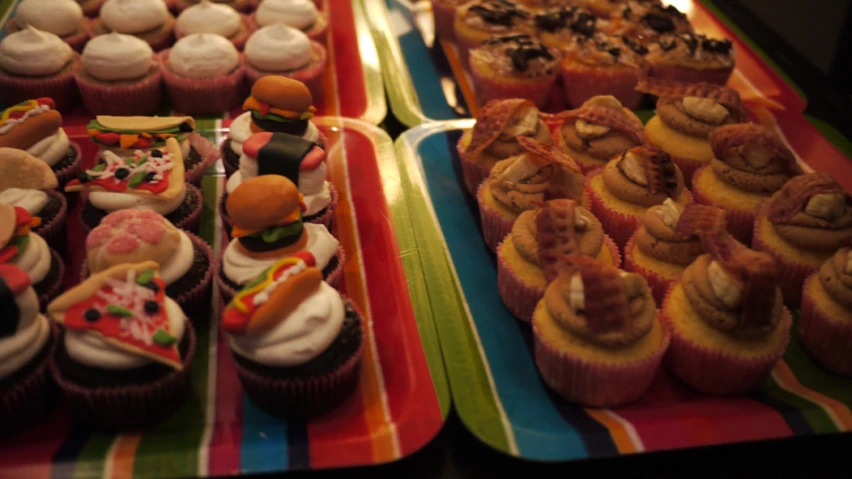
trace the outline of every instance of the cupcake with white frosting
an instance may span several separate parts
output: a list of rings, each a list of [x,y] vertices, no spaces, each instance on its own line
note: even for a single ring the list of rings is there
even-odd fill
[[[315,100],[322,98],[322,81],[327,62],[327,52],[325,47],[318,42],[310,40],[302,31],[282,24],[275,24],[258,29],[249,39],[245,48],[247,68],[246,77],[250,85],[266,75],[280,75],[300,81],[307,86]]]
[[[231,6],[223,3],[215,3],[209,0],[202,0],[201,2],[186,9],[178,16],[175,28],[175,35],[178,40],[185,36],[200,33],[209,33],[221,35],[231,41],[237,49],[242,50],[249,36],[255,29],[255,24],[248,16],[242,15]]]
[[[145,41],[156,51],[166,48],[173,43],[175,19],[169,12],[165,0],[107,0],[100,10],[100,17],[91,22],[92,36],[103,35],[111,32],[132,35]]]
[[[179,111],[194,115],[214,115],[229,111],[240,103],[240,88],[244,74],[244,69],[242,56],[233,44],[222,35],[207,33],[190,34],[181,39],[171,48],[160,53],[164,83],[173,108]]]
[[[73,0],[24,0],[17,7],[14,18],[8,22],[6,26],[7,32],[11,34],[29,26],[57,35],[76,51],[81,51],[83,47],[90,37],[89,30],[89,20],[84,16],[81,6]]]
[[[212,0],[214,4],[227,6],[239,12],[249,12],[257,7],[257,3],[261,0]],[[167,2],[172,10],[179,12],[183,12],[201,3],[204,3],[211,0],[170,0]]]
[[[82,65],[75,77],[85,107],[92,115],[146,115],[154,113],[159,109],[162,93],[161,82],[162,78],[160,61],[146,42],[133,36],[113,32],[93,38],[85,47],[82,54]]]
[[[245,392],[257,407],[271,415],[293,418],[312,416],[329,411],[345,400],[357,386],[363,350],[363,329],[361,315],[352,303],[323,281],[313,254],[302,252],[276,262],[251,282],[250,286],[240,291],[224,310],[220,323],[232,354],[233,361]]]
[[[58,109],[65,110],[72,108],[79,103],[79,96],[73,77],[80,67],[80,58],[67,43],[53,33],[42,31],[30,25],[22,30],[7,36],[0,42],[0,102],[10,106],[32,98],[49,97],[53,99]]]
[[[264,27],[276,24],[283,24],[302,31],[311,39],[325,45],[327,37],[329,23],[327,14],[319,11],[313,0],[263,0],[253,15],[254,20],[258,27]]]

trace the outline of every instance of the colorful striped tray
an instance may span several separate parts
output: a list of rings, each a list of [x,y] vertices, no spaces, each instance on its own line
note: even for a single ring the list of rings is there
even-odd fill
[[[324,81],[324,97],[315,102],[319,115],[330,116],[340,116],[359,119],[374,124],[379,124],[384,118],[387,112],[382,78],[376,51],[364,10],[361,5],[350,0],[322,0],[324,11],[328,13],[330,25],[327,45],[329,62]],[[23,0],[0,0],[0,41],[6,36],[5,23],[13,17],[18,5]],[[79,115],[86,116],[81,106]],[[61,112],[67,116],[73,112]]]
[[[705,396],[686,387],[662,370],[646,395],[636,403],[617,409],[587,409],[565,401],[549,391],[540,380],[533,359],[530,327],[511,316],[498,297],[495,259],[482,240],[476,201],[465,193],[455,146],[463,130],[473,127],[473,119],[426,123],[406,132],[396,142],[397,154],[403,164],[404,183],[410,188],[409,205],[433,310],[442,312],[435,318],[456,410],[465,426],[482,441],[503,453],[534,460],[559,461],[632,453],[852,430],[852,382],[829,373],[805,355],[796,336],[784,357],[759,391],[744,397],[720,398]],[[797,113],[761,111],[751,113],[765,125],[776,127],[801,160],[806,159],[814,169],[830,172],[849,189],[852,185],[852,162],[820,134],[819,130]],[[852,152],[849,143],[844,140],[843,151]]]
[[[330,179],[341,194],[335,220],[347,258],[344,268],[345,293],[361,308],[368,326],[360,386],[353,396],[333,412],[306,422],[285,422],[260,413],[244,395],[215,322],[198,329],[198,347],[193,369],[193,394],[176,415],[142,433],[115,435],[94,431],[84,425],[73,422],[67,409],[60,406],[45,422],[17,436],[0,438],[0,477],[36,479],[43,478],[150,478],[218,476],[376,464],[399,459],[420,449],[438,433],[449,410],[449,392],[430,307],[426,299],[424,276],[416,259],[414,235],[390,138],[381,129],[357,120],[319,116],[314,120],[328,139]],[[218,255],[222,248],[222,232],[217,207],[224,183],[222,175],[212,174],[204,178],[203,237],[213,244]],[[81,226],[76,218],[69,222],[70,251],[74,251],[68,278],[78,277],[83,254]],[[96,150],[80,127],[71,126],[66,129],[73,140],[80,143],[90,161]],[[203,133],[213,141],[221,140],[225,129],[207,124]]]
[[[415,126],[425,121],[444,120],[475,116],[478,110],[472,81],[459,60],[454,44],[435,39],[428,1],[422,0],[412,5],[408,0],[362,0],[371,13],[369,20],[381,61],[385,84],[393,113],[403,124]],[[729,85],[741,92],[745,100],[774,109],[787,109],[800,114],[807,104],[801,92],[773,68],[769,66],[771,62],[746,38],[742,31],[734,26],[709,2],[682,0],[666,2],[675,5],[689,17],[698,31],[714,36],[732,38],[737,54],[737,65]]]

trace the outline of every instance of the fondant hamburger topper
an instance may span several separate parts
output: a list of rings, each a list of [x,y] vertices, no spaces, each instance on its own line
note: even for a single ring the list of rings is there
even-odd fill
[[[305,172],[314,171],[322,165],[326,158],[325,151],[312,142],[297,136],[284,133],[261,132],[251,135],[243,145],[243,153],[250,158],[255,159],[258,165],[258,176],[265,175],[278,175],[288,177],[298,188],[300,171]]]
[[[148,261],[143,263],[118,265],[91,276],[82,283],[61,295],[48,306],[47,312],[56,322],[64,325],[66,329],[86,332],[100,337],[106,342],[133,354],[143,356],[180,371],[182,366],[177,340],[171,329],[165,294],[165,283],[160,277],[157,263]]]
[[[185,176],[183,159],[180,146],[174,138],[170,138],[166,141],[164,150],[136,151],[133,157],[123,159],[110,151],[103,152],[103,162],[84,172],[66,185],[65,192],[72,192],[87,190],[130,194],[168,201],[178,198],[185,189]]]
[[[179,248],[181,241],[181,233],[174,225],[161,215],[149,210],[120,210],[106,215],[99,225],[89,233],[86,239],[86,247],[87,263],[91,272],[96,273],[116,265],[134,263],[150,260],[162,265],[166,264]]]
[[[265,131],[287,133],[299,136],[305,133],[308,126],[308,120],[313,117],[316,111],[310,91],[302,82],[277,75],[270,75],[257,80],[252,87],[250,97],[246,99],[243,105],[243,109],[251,112],[251,132],[256,133]]]
[[[195,120],[189,116],[152,117],[146,116],[110,116],[100,115],[88,123],[87,132],[95,144],[106,147],[126,149],[145,149],[162,147],[170,137],[180,142],[195,130]]]
[[[57,188],[58,182],[54,172],[49,165],[23,150],[12,148],[0,148],[0,192],[13,188],[40,190],[47,190]]]
[[[21,318],[21,305],[19,304],[20,296],[30,288],[31,284],[28,274],[23,270],[15,265],[7,264],[0,264],[0,340],[12,336],[17,332],[20,321],[26,318]],[[32,308],[37,312],[37,307]]]
[[[41,224],[40,218],[31,216],[28,211],[20,207],[2,203],[0,203],[0,264],[9,262],[13,259],[26,247],[29,242],[29,236],[31,229]]]
[[[25,150],[53,134],[61,127],[62,117],[60,113],[55,110],[55,104],[52,99],[44,97],[25,101],[2,111],[0,115],[0,146]]]

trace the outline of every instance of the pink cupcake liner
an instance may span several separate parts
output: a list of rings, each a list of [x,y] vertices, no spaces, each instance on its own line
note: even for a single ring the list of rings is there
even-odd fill
[[[591,407],[615,407],[627,404],[640,398],[647,390],[653,379],[671,340],[671,333],[666,330],[662,345],[647,357],[633,361],[610,364],[591,361],[551,347],[541,335],[538,325],[533,319],[534,347],[536,365],[545,384],[567,400]]]
[[[82,159],[82,151],[79,145],[74,142],[70,142],[70,146],[76,153],[75,158],[71,164],[59,170],[54,170],[60,189],[64,188],[64,185],[77,177],[77,175],[80,171],[80,166]]]
[[[303,82],[310,91],[314,101],[316,104],[323,96],[323,82],[328,61],[326,48],[318,42],[312,41],[311,44],[314,55],[319,58],[312,64],[300,70],[289,72],[268,72],[257,70],[247,62],[245,76],[248,89],[260,78],[271,75],[278,75],[297,80]]]
[[[638,68],[636,72],[616,71],[611,71],[604,69],[591,70],[587,69],[582,70],[566,67],[563,63],[561,70],[566,100],[569,106],[573,108],[578,108],[591,97],[599,95],[611,95],[616,97],[625,108],[634,109],[638,108],[642,102],[643,94],[635,90],[638,83],[638,78],[642,71]]]
[[[219,150],[214,143],[198,133],[193,133],[188,138],[192,149],[194,149],[203,160],[191,169],[185,172],[185,180],[190,183],[196,186],[200,186],[203,178],[206,173],[219,157],[220,153]]]
[[[59,336],[59,330],[54,322],[50,320],[51,336],[46,345],[48,352],[43,357],[30,374],[23,378],[13,386],[0,394],[0,422],[3,426],[0,436],[18,431],[45,418],[52,405],[56,395],[56,386],[50,374],[49,363]]]
[[[82,25],[78,32],[64,37],[59,37],[68,45],[77,52],[82,52],[82,50],[90,38],[89,24],[91,20],[83,16]],[[14,19],[11,19],[6,25],[6,30],[8,34],[12,34],[21,30]]]
[[[697,70],[677,66],[657,64],[651,64],[649,74],[651,77],[670,80],[687,83],[707,82],[721,85],[725,85],[728,81],[733,71],[733,67],[725,69],[709,70]]]
[[[74,52],[72,63],[56,75],[48,77],[32,77],[13,75],[0,68],[0,100],[8,106],[16,104],[33,98],[46,97],[53,99],[58,111],[70,111],[80,103],[80,95],[75,84],[75,76],[81,68],[80,55]]]
[[[42,311],[46,310],[48,304],[61,294],[60,293],[64,291],[63,283],[65,275],[65,265],[61,257],[54,249],[50,248],[51,260],[51,267],[52,269],[54,264],[58,266],[58,273],[55,280],[50,285],[44,293],[39,295],[38,299],[39,299],[40,308]]]
[[[442,40],[452,41],[455,39],[454,22],[455,13],[458,7],[446,4],[441,0],[431,0],[435,31],[436,36]]]
[[[747,210],[724,207],[713,200],[711,196],[704,193],[705,192],[694,184],[691,190],[696,203],[714,206],[718,207],[726,211],[726,227],[729,233],[742,243],[750,246],[754,229],[755,219],[755,212]],[[695,174],[700,174],[705,168],[709,168],[709,164],[697,170]]]
[[[241,53],[239,66],[231,73],[225,76],[209,79],[183,77],[173,72],[169,66],[168,61],[170,49],[166,49],[158,54],[161,62],[161,73],[168,96],[173,108],[183,113],[193,115],[215,115],[230,111],[241,103],[242,97],[240,89],[245,71],[245,57]]]
[[[163,420],[179,409],[191,390],[191,372],[196,344],[196,334],[191,322],[187,322],[185,332],[188,343],[188,349],[182,360],[182,370],[171,372],[165,376],[147,384],[105,387],[88,387],[79,385],[65,378],[56,362],[56,355],[52,355],[49,364],[51,373],[72,411],[77,418],[99,429],[114,430],[125,430],[142,429]]]
[[[792,323],[792,317],[786,307],[783,312],[783,316],[777,327],[784,328],[785,336],[782,346],[772,353],[752,358],[747,358],[721,351],[711,349],[684,336],[677,331],[672,320],[666,315],[673,288],[667,293],[663,303],[662,312],[663,320],[673,336],[666,361],[668,367],[682,382],[697,390],[712,395],[734,395],[746,393],[759,385],[770,373],[783,354],[789,341],[789,330]]]
[[[805,279],[811,274],[817,271],[821,264],[813,265],[789,259],[764,241],[761,236],[761,228],[759,218],[767,214],[766,203],[758,212],[754,227],[752,242],[752,249],[770,254],[776,261],[778,268],[777,282],[781,288],[785,304],[792,308],[798,308],[802,300],[802,290]]]
[[[677,281],[676,279],[669,279],[658,273],[637,263],[634,257],[634,248],[636,248],[635,242],[638,232],[638,228],[629,239],[624,249],[624,270],[639,274],[646,279],[655,301],[658,307],[662,304],[666,294],[670,287],[674,285]]]
[[[852,378],[852,356],[848,353],[852,348],[852,323],[831,318],[829,314],[818,304],[810,294],[803,294],[802,303],[798,326],[804,348],[812,357],[829,370],[846,377]],[[819,281],[818,276],[814,272],[805,283],[805,289],[811,281]]]
[[[525,83],[521,84],[514,83],[509,79],[495,80],[484,75],[472,64],[469,65],[472,75],[477,100],[480,105],[485,105],[489,100],[508,98],[523,98],[534,102],[539,109],[544,109],[547,105],[557,76],[555,72],[550,76],[543,78],[534,84]]]
[[[68,204],[64,195],[55,190],[47,190],[45,193],[60,203],[60,207],[58,212],[53,219],[48,222],[43,222],[32,231],[40,236],[53,248],[60,246],[64,246],[67,241],[66,234],[66,224],[67,220]]]
[[[131,83],[118,82],[110,84],[101,83],[93,80],[83,74],[82,69],[75,77],[86,110],[93,115],[113,115],[120,116],[143,115],[151,115],[158,111],[161,103],[162,95],[162,80],[161,67],[158,57],[155,56],[153,61],[157,64],[156,70],[141,80]]]
[[[478,188],[476,197],[479,205],[483,236],[486,243],[491,251],[496,253],[498,246],[511,231],[516,218],[506,219],[501,213],[485,204],[483,193],[488,184],[484,182]]]
[[[243,50],[248,39],[256,29],[256,25],[249,15],[241,15],[242,29],[237,35],[228,38],[237,49],[241,51]],[[175,35],[176,41],[187,35],[180,31],[176,23],[175,30]]]

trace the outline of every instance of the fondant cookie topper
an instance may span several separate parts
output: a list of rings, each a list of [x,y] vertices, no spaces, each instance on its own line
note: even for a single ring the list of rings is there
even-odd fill
[[[58,182],[55,174],[49,165],[23,150],[12,148],[0,148],[0,192],[12,188],[17,188],[39,190],[47,190],[57,188]]]

